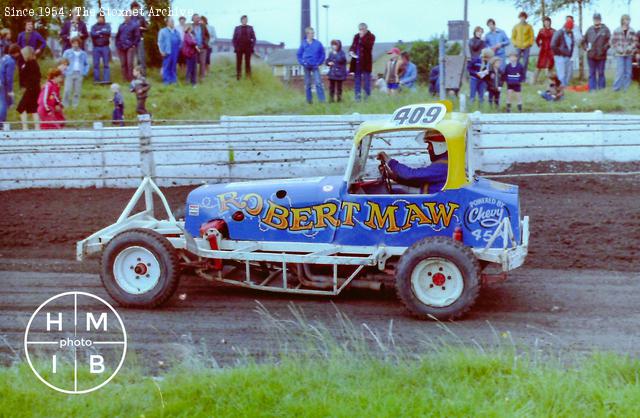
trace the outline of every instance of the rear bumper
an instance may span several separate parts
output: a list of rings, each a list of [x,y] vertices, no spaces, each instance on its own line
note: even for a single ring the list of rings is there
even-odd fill
[[[521,236],[516,240],[512,232],[508,218],[499,226],[485,249],[473,249],[478,259],[489,262],[499,264],[504,272],[509,271],[522,266],[528,253],[529,233],[529,219],[526,215],[520,222],[520,226]],[[489,248],[495,239],[500,236],[503,238],[504,248]],[[510,242],[511,246],[506,245]]]

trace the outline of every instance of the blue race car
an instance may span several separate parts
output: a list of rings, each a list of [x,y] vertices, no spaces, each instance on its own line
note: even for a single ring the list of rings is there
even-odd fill
[[[517,187],[476,177],[468,165],[466,137],[468,119],[465,114],[451,112],[448,102],[405,106],[396,110],[389,120],[363,122],[355,134],[345,175],[204,185],[189,193],[183,218],[173,215],[162,193],[150,178],[145,178],[117,222],[77,243],[77,259],[102,250],[102,281],[109,294],[121,305],[131,307],[157,307],[166,302],[176,290],[182,270],[188,269],[207,279],[260,290],[317,295],[337,295],[348,286],[378,289],[389,284],[395,287],[400,298],[412,314],[420,318],[455,319],[467,312],[477,299],[481,285],[506,278],[506,272],[522,265],[527,254],[529,232],[527,216],[521,218]],[[389,156],[387,151],[395,157],[422,158],[428,154],[431,163],[411,168]],[[160,196],[167,219],[159,220],[154,217],[153,194]],[[136,214],[130,214],[144,193],[147,209]],[[407,146],[402,142],[417,135],[418,146]],[[375,147],[381,148],[376,158],[372,151]]]

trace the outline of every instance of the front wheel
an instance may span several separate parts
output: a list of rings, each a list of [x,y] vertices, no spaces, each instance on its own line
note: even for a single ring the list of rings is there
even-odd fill
[[[442,237],[435,237],[425,239],[414,244],[400,258],[396,272],[396,289],[399,297],[411,313],[415,316],[422,319],[433,318],[440,320],[449,320],[461,317],[472,307],[478,297],[480,288],[480,265],[472,251],[461,243],[450,238]]]
[[[180,275],[178,263],[174,248],[166,238],[154,231],[147,229],[131,229],[123,232],[115,236],[107,245],[102,255],[101,272],[101,277],[103,284],[109,295],[123,307],[154,308],[164,303],[171,297],[178,287]]]

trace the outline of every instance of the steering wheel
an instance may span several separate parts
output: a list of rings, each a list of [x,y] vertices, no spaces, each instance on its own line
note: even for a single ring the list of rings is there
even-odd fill
[[[386,189],[389,194],[392,194],[392,190],[391,175],[390,170],[385,161],[381,157],[380,162],[379,167],[378,167],[381,174],[381,179],[384,184]]]

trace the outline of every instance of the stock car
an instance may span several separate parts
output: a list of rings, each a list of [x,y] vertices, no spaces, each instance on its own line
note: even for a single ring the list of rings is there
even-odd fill
[[[381,288],[391,284],[410,313],[421,319],[451,320],[464,316],[480,295],[480,287],[506,278],[507,272],[521,266],[526,258],[529,238],[529,219],[520,215],[518,187],[476,176],[467,159],[468,115],[451,111],[450,102],[403,106],[388,119],[363,122],[355,131],[345,175],[201,185],[189,193],[184,209],[184,218],[174,216],[163,194],[151,178],[145,178],[116,222],[77,243],[77,258],[81,260],[90,254],[102,252],[101,279],[109,295],[122,306],[152,308],[162,306],[176,292],[182,271],[188,270],[205,279],[259,290],[301,294],[336,296],[348,287]],[[394,141],[415,133],[429,134],[447,148],[448,160],[446,181],[442,189],[430,194],[395,182],[384,161],[377,164],[371,151],[376,141],[407,152],[407,147],[393,147]],[[154,194],[159,197],[164,214],[161,219],[155,217]],[[145,209],[137,213],[131,213],[144,196]],[[423,143],[416,153],[426,155],[427,150]]]

